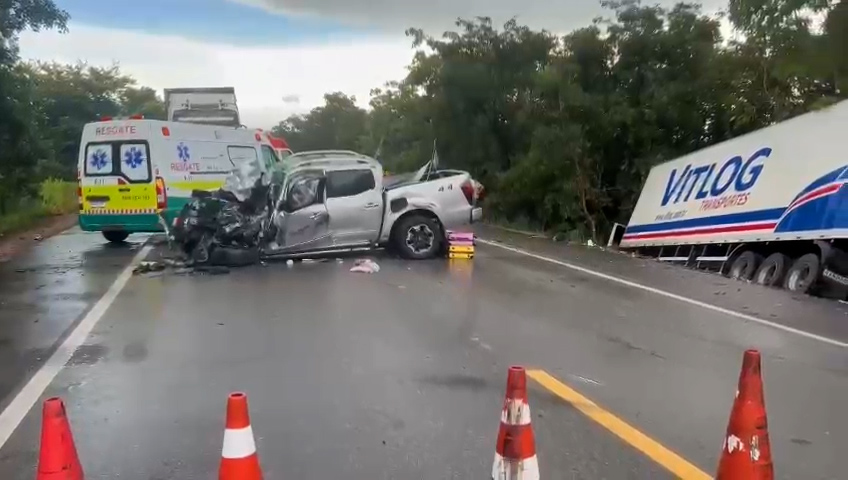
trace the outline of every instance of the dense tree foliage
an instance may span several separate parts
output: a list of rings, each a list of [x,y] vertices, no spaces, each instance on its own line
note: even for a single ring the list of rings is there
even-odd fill
[[[599,240],[613,221],[626,222],[647,173],[656,164],[844,98],[848,76],[848,5],[825,0],[730,0],[726,15],[734,33],[732,38],[722,38],[721,19],[704,15],[697,4],[680,3],[669,10],[631,0],[603,1],[611,15],[562,37],[530,29],[512,21],[497,29],[488,18],[457,21],[457,29],[436,38],[414,28],[407,32],[418,52],[406,78],[373,91],[370,111],[355,108],[351,99],[335,94],[327,96],[327,105],[284,121],[276,131],[289,136],[293,148],[350,148],[372,153],[378,146],[388,170],[407,170],[423,164],[431,155],[434,138],[443,164],[468,169],[485,183],[491,194],[487,207],[496,216]],[[340,131],[344,123],[352,127],[346,134]]]
[[[164,104],[153,89],[136,86],[134,79],[121,73],[117,66],[106,68],[91,67],[84,64],[68,65],[48,63],[21,63],[18,58],[17,35],[25,29],[37,30],[51,28],[65,29],[68,15],[49,0],[0,0],[0,214],[17,207],[20,199],[34,194],[35,187],[43,178],[52,177],[73,179],[82,126],[100,116],[114,116],[140,113],[149,118],[165,118]]]
[[[416,169],[431,157],[435,140],[442,165],[470,170],[490,191],[486,211],[500,218],[598,240],[613,221],[626,222],[648,170],[658,163],[845,98],[848,79],[848,3],[831,0],[730,0],[721,19],[705,15],[694,2],[663,8],[634,0],[601,0],[609,15],[564,36],[531,29],[514,21],[496,27],[488,17],[457,21],[455,30],[436,37],[414,28],[406,32],[417,52],[406,76],[371,91],[370,109],[358,108],[355,98],[336,92],[325,95],[324,105],[282,121],[273,131],[285,137],[295,151],[309,149],[352,149],[379,156],[389,171]],[[116,67],[98,68],[85,65],[23,64],[18,61],[16,37],[24,29],[66,28],[67,15],[48,0],[0,0],[0,211],[42,176],[73,176],[81,126],[97,116],[142,113],[149,118],[163,118],[165,108],[154,90],[138,86]],[[722,21],[733,27],[730,38],[722,37]]]

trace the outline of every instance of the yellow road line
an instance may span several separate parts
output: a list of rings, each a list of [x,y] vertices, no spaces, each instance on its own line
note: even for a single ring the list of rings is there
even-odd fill
[[[527,375],[552,393],[569,403],[585,415],[599,424],[680,478],[687,480],[706,480],[714,478],[680,456],[596,404],[543,370],[528,370]]]

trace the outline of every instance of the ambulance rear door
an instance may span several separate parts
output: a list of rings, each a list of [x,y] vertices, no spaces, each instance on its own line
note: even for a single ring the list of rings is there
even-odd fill
[[[157,193],[151,157],[151,147],[148,141],[149,124],[142,121],[129,121],[125,122],[106,122],[102,124],[90,124],[85,127],[81,149],[81,193],[83,214],[123,215],[144,214],[155,214],[157,210]]]

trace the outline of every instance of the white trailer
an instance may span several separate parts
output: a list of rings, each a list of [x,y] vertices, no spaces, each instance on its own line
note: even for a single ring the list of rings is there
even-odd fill
[[[843,295],[848,282],[848,261],[844,252],[848,250],[848,168],[848,133],[848,100],[801,116],[715,145],[654,167],[650,172],[620,243],[621,248],[653,256],[662,261],[683,263],[690,266],[714,269],[733,277],[771,286],[782,286],[793,291],[812,292],[828,285]]]
[[[167,109],[167,120],[174,122],[183,122],[208,125],[225,126],[237,128],[241,126],[241,122],[234,87],[195,87],[193,88],[173,88],[164,90],[164,98]]]

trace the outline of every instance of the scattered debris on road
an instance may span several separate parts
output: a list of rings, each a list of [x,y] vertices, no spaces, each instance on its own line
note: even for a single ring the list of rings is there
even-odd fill
[[[380,271],[380,266],[374,261],[370,259],[357,259],[354,266],[350,270],[351,272],[364,273],[376,273]]]
[[[145,261],[138,264],[133,271],[133,274],[137,275],[147,273],[163,271],[168,267],[164,262],[159,262]]]

